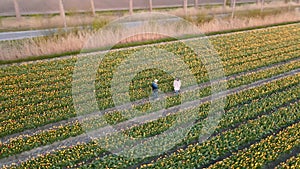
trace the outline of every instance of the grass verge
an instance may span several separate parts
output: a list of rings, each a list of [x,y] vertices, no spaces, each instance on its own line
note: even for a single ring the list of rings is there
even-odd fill
[[[77,55],[83,52],[80,50],[75,50],[77,51],[62,52],[64,53],[47,55],[29,57],[11,60],[0,60],[0,65],[16,63],[39,60],[55,58],[73,55]],[[154,40],[149,40],[141,42],[132,42],[124,44],[119,44],[114,46],[112,49],[118,49],[132,47],[144,45],[155,44],[155,43],[168,42],[175,41],[179,39],[184,39],[195,38],[203,36],[204,35],[186,35],[176,39],[171,37]],[[282,23],[274,24],[259,26],[244,28],[229,30],[219,31],[208,33],[205,35],[209,36],[221,34],[232,33],[237,32],[250,30],[267,28],[270,27],[287,25],[292,24],[299,23],[299,21],[294,21],[296,22],[286,22]],[[84,52],[85,53],[101,51],[108,49],[104,47],[101,48],[91,49]]]

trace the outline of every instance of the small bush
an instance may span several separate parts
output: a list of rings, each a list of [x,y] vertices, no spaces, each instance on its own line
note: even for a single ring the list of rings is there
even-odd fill
[[[92,28],[96,30],[103,28],[104,26],[108,24],[109,21],[108,20],[100,19],[95,19],[92,24]]]
[[[195,20],[196,24],[202,24],[208,22],[209,22],[214,19],[214,17],[209,15],[205,13],[200,13],[196,15],[196,19]]]

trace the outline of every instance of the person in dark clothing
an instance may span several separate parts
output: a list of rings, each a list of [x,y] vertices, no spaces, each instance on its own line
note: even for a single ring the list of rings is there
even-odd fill
[[[152,81],[151,88],[152,86],[153,96],[155,99],[158,98],[158,88],[159,90],[157,82],[158,82],[158,81],[156,78],[153,83]]]

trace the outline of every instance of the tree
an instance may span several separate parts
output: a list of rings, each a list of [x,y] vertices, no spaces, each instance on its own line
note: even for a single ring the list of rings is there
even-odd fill
[[[15,11],[16,17],[17,18],[19,19],[21,16],[19,8],[19,4],[18,4],[17,0],[13,0],[14,4]]]
[[[194,0],[194,6],[197,10],[198,8],[198,0]]]
[[[67,27],[66,22],[65,12],[63,2],[63,0],[59,0],[60,15],[62,17],[64,26],[66,28]]]

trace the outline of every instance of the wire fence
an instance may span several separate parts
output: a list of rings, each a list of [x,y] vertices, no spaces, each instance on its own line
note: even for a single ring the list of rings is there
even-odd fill
[[[110,11],[127,10],[142,9],[150,9],[151,3],[153,9],[158,8],[179,7],[183,6],[185,0],[132,0],[132,5],[130,5],[130,0],[61,0],[63,2],[64,10],[67,12],[89,12],[93,9],[96,11]],[[55,14],[60,12],[60,0],[4,0],[0,0],[0,16],[15,16],[18,9],[20,15],[45,14]],[[224,4],[224,0],[186,0],[187,6],[194,6],[196,2],[198,6],[209,5]],[[236,0],[236,3],[254,3],[261,0]],[[233,0],[227,0],[226,5],[231,5]],[[271,0],[274,1],[290,1],[288,0]],[[19,5],[16,10],[16,4]],[[93,2],[93,6],[92,8],[91,2]]]

